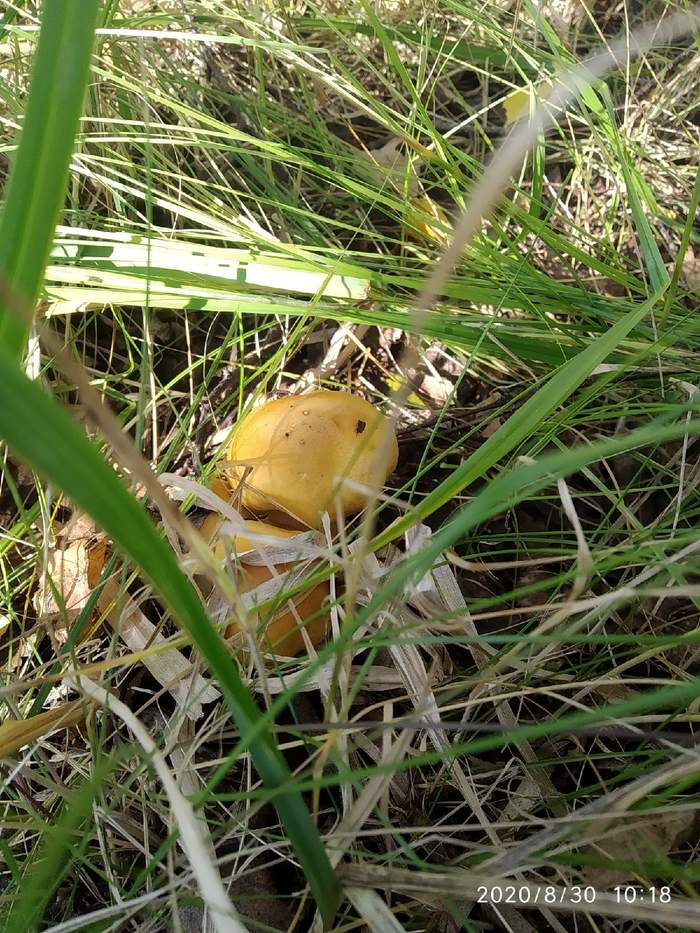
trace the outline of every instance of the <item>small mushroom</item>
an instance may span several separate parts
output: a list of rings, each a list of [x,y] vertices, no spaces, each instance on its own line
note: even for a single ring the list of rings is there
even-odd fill
[[[364,491],[339,482],[345,478],[370,489],[381,488],[396,466],[398,458],[398,444],[390,422],[366,400],[348,393],[319,390],[303,396],[292,396],[270,401],[253,410],[238,424],[227,454],[230,481],[235,488],[241,482],[241,503],[253,513],[284,512],[308,527],[319,527],[321,511],[328,510],[334,515],[333,500],[336,490],[345,516],[355,514],[367,505],[368,496]]]
[[[329,582],[323,581],[300,591],[285,600],[274,597],[271,605],[257,610],[261,632],[260,643],[263,648],[276,654],[291,657],[307,650],[301,630],[302,625],[314,646],[322,643],[328,635],[329,616],[324,604],[330,592]],[[240,593],[245,594],[278,576],[283,577],[293,571],[296,563],[292,561],[273,564],[275,573],[266,565],[245,563],[245,554],[264,553],[265,545],[256,543],[244,535],[231,536],[217,533],[222,520],[212,512],[205,520],[199,531],[211,545],[216,557],[222,561],[233,554],[242,559],[235,570],[235,579]],[[288,529],[282,529],[264,522],[251,520],[245,523],[251,535],[263,535],[284,539],[292,538],[299,533]],[[224,634],[235,642],[241,639],[240,627],[233,622]]]

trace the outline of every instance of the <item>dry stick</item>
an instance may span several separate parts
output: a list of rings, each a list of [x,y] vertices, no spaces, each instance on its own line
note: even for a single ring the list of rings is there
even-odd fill
[[[571,555],[557,555],[518,560],[481,562],[467,560],[462,558],[449,548],[444,553],[445,558],[453,565],[472,573],[492,573],[499,570],[512,569],[519,569],[561,563],[571,559]],[[572,556],[576,558],[577,554]]]

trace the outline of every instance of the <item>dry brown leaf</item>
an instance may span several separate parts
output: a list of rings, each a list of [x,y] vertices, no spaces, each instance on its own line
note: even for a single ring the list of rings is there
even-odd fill
[[[60,638],[65,636],[64,622],[72,623],[86,605],[91,591],[97,583],[106,562],[108,545],[106,537],[97,533],[93,519],[78,512],[57,534],[57,546],[50,552],[45,573],[34,596],[33,604],[38,616],[51,622],[57,622],[56,634]]]
[[[529,88],[520,88],[510,93],[503,101],[503,105],[505,112],[505,125],[508,126],[528,115],[530,111],[530,103],[531,97]],[[548,80],[544,80],[536,85],[533,89],[536,105],[539,100],[548,97],[553,88],[552,82]]]
[[[583,23],[586,12],[586,8],[580,0],[543,0],[538,5],[538,12],[554,29],[562,39],[568,40],[572,33],[579,29]]]
[[[65,624],[73,622],[84,608],[92,590],[98,581],[106,559],[106,542],[103,538],[99,540],[79,539],[55,550],[50,554],[45,574],[34,596],[34,607],[38,616],[60,624],[56,631],[60,634]]]
[[[88,557],[87,580],[90,590],[94,589],[97,585],[110,555],[110,548],[106,536],[102,535],[99,538],[91,542],[88,546]]]
[[[604,837],[593,844],[588,852],[614,862],[641,866],[657,861],[677,847],[692,827],[693,822],[692,815],[685,811],[668,811],[647,816],[631,812],[619,820],[612,820],[603,827],[597,826],[597,833]],[[622,866],[618,867],[588,867],[584,872],[587,881],[601,891],[631,878],[635,871]]]
[[[495,417],[485,426],[481,433],[483,438],[488,438],[493,434],[501,427],[502,423],[501,419],[499,417]]]
[[[609,682],[605,683],[599,683],[595,685],[594,692],[608,702],[618,701],[619,702],[632,699],[639,696],[638,692],[629,687],[622,682]]]
[[[411,368],[405,372],[411,384],[421,396],[430,402],[433,407],[442,408],[447,402],[454,389],[452,382],[446,377],[436,373],[428,372],[418,368]]]
[[[105,535],[97,533],[92,519],[78,514],[58,534],[58,546],[50,553],[46,573],[34,596],[34,605],[38,615],[55,625],[54,634],[60,642],[67,638],[66,623],[70,625],[85,607],[102,574],[109,555],[109,542]],[[160,684],[168,690],[190,718],[196,721],[202,714],[202,704],[216,701],[220,694],[207,679],[194,672],[191,662],[178,650],[169,649],[142,659],[144,665]],[[109,624],[118,629],[120,637],[136,654],[148,646],[157,647],[164,642],[154,626],[143,614],[128,594],[119,599],[119,587],[111,580],[105,584],[97,604],[97,609]]]
[[[446,244],[450,239],[451,222],[447,214],[440,205],[427,196],[413,197],[408,204],[404,219],[403,227],[409,239],[418,239],[417,234],[442,245]]]

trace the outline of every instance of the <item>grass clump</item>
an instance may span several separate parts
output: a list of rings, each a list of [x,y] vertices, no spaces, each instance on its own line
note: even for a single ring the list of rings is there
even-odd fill
[[[631,29],[670,22],[676,7],[511,5],[359,3],[344,11],[326,3],[234,5],[218,0],[110,1],[100,5],[89,81],[74,142],[61,138],[69,179],[64,203],[59,150],[49,148],[37,170],[64,209],[57,225],[47,197],[18,206],[5,186],[1,353],[0,608],[3,659],[1,913],[6,929],[200,929],[207,915],[218,929],[309,929],[322,914],[328,928],[447,929],[700,928],[697,900],[698,533],[697,458],[698,51],[690,25],[584,85],[552,117],[469,240],[430,303],[417,301],[480,191],[486,167],[564,73]],[[281,585],[282,594],[328,579],[331,640],[294,659],[222,651],[217,629],[241,609],[240,595],[196,543],[202,503],[232,426],[261,396],[340,388],[360,394],[394,419],[400,462],[368,517],[322,526],[305,577]],[[17,1],[1,11],[0,46],[3,179],[32,169],[17,142],[21,126],[31,139],[31,68],[48,5]],[[102,540],[110,553],[77,606],[66,599],[65,576]],[[203,571],[224,591],[215,609],[198,582]],[[34,229],[51,245],[47,266],[30,248]],[[49,114],[53,95],[32,83]]]

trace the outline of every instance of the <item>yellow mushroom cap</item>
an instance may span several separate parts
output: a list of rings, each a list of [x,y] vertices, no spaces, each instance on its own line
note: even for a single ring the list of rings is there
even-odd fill
[[[291,657],[306,650],[305,642],[301,631],[300,620],[313,645],[318,645],[327,638],[329,626],[329,613],[322,607],[331,590],[327,580],[300,591],[289,598],[276,600],[268,607],[259,611],[260,633],[260,643],[263,648],[276,654]],[[264,553],[264,543],[256,543],[245,535],[219,536],[217,532],[222,520],[218,514],[210,513],[199,531],[212,546],[215,556],[222,561],[233,551],[239,556],[259,550]],[[274,574],[267,566],[242,563],[236,570],[236,583],[240,593],[244,594],[273,579]],[[288,529],[281,529],[265,522],[250,520],[245,523],[251,535],[263,535],[285,539],[295,537],[299,533]],[[226,637],[235,641],[240,641],[241,634],[239,626],[234,621],[226,630]],[[274,564],[275,573],[283,577],[294,567],[294,563]]]
[[[270,401],[253,410],[238,425],[227,454],[232,486],[244,479],[241,497],[242,504],[253,512],[285,511],[310,527],[318,527],[321,511],[328,509],[333,516],[333,496],[340,478],[347,478],[368,488],[381,488],[396,466],[398,458],[398,444],[390,422],[367,401],[350,393],[319,390],[303,396],[292,396]],[[344,515],[353,515],[367,505],[367,495],[345,484],[338,489]]]

